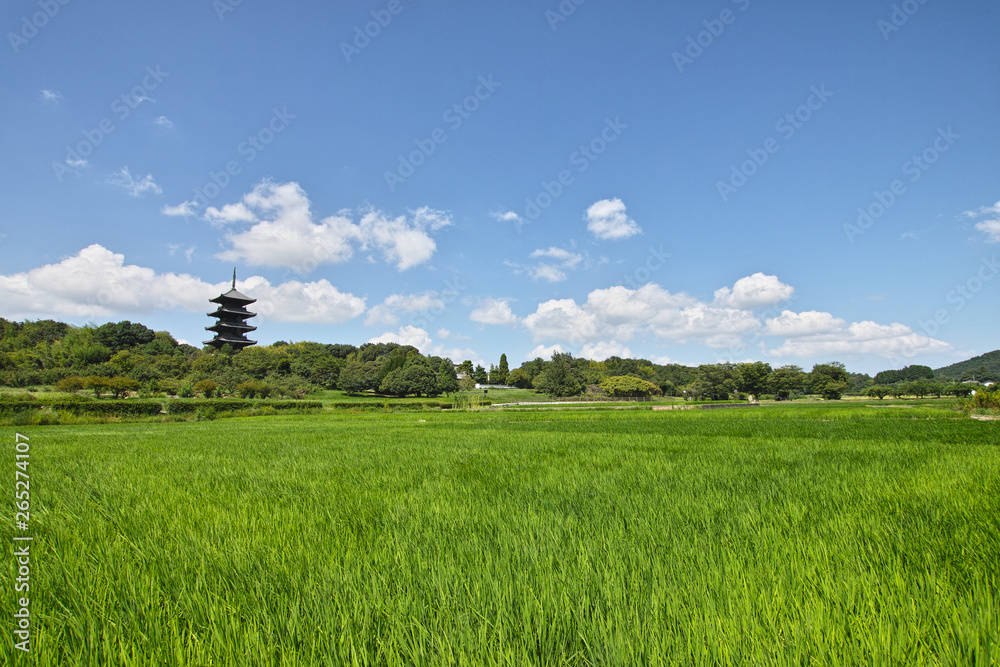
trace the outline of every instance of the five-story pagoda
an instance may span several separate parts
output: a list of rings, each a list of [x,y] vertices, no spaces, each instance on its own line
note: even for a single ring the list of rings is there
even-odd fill
[[[237,351],[248,346],[255,345],[256,341],[247,340],[246,334],[257,329],[244,321],[257,315],[245,308],[256,301],[236,290],[236,271],[234,268],[232,287],[229,291],[209,301],[218,304],[218,309],[207,315],[217,318],[218,322],[205,329],[216,333],[213,340],[203,343],[220,349],[227,344]]]

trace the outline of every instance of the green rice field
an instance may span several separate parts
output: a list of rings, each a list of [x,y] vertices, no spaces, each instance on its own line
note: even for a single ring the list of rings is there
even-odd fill
[[[14,535],[14,432],[30,436],[31,644],[27,654],[13,647],[16,561],[5,551],[3,665],[998,665],[1000,657],[1000,422],[973,420],[941,401],[910,405],[837,402],[707,411],[577,410],[346,412],[189,422],[0,428],[4,455],[3,518]]]

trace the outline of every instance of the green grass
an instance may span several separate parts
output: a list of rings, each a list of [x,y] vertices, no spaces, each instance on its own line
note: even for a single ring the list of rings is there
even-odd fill
[[[996,424],[975,421],[937,404],[900,409],[831,403],[713,411],[453,412],[300,416],[183,423],[45,427],[30,429],[34,554],[31,593],[35,644],[27,665],[308,665],[337,664],[670,665],[991,665],[1000,660],[1000,454]],[[13,467],[14,428],[0,428],[7,471]],[[4,521],[12,522],[13,482],[4,487]],[[10,583],[1,614],[14,615]],[[13,664],[9,637],[0,654]]]

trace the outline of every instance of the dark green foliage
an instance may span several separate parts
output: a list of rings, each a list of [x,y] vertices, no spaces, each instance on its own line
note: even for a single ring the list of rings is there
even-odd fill
[[[458,391],[459,387],[454,367],[450,360],[445,359],[440,362],[437,374],[437,392],[447,395],[450,393]]]
[[[809,376],[797,365],[786,365],[774,370],[768,380],[767,387],[768,391],[773,394],[777,400],[787,400],[804,391]]]
[[[736,364],[736,387],[739,392],[751,395],[758,396],[766,391],[768,379],[773,371],[770,364],[762,362]]]
[[[113,353],[152,342],[156,337],[156,332],[141,324],[131,322],[126,320],[118,323],[107,323],[96,328],[93,333],[95,342],[110,349]]]
[[[809,386],[812,393],[821,394],[826,400],[839,400],[843,394],[850,388],[849,377],[843,364],[839,362],[832,362],[828,364],[815,364],[809,376]]]
[[[581,375],[574,366],[572,354],[567,353],[554,353],[551,362],[539,373],[533,378],[533,387],[540,392],[553,396],[559,397],[574,396],[582,393],[586,385]]]
[[[875,384],[890,385],[902,382],[908,382],[923,379],[934,379],[935,373],[930,367],[921,365],[911,365],[899,370],[887,370],[877,373],[873,379]]]
[[[938,379],[959,381],[974,380],[981,382],[987,381],[1000,382],[1000,349],[985,354],[935,370],[934,377]]]

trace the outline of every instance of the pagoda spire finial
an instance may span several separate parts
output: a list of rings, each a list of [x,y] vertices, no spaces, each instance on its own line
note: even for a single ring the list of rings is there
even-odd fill
[[[232,289],[236,290],[236,269],[234,266],[232,285]]]

